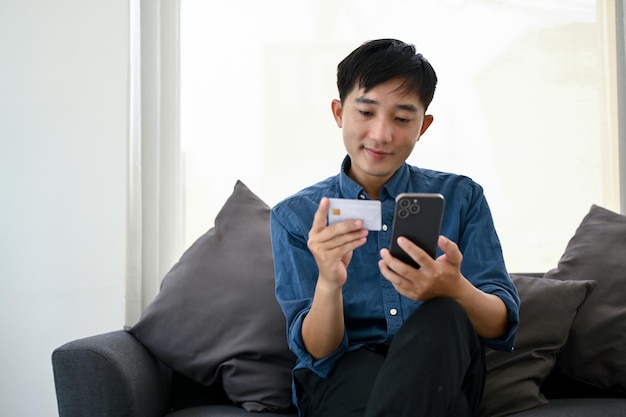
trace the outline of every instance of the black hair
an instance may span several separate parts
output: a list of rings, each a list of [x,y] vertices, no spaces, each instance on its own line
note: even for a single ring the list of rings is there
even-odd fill
[[[405,81],[400,88],[409,93],[416,93],[426,110],[433,98],[437,82],[437,76],[431,64],[426,60],[422,54],[416,52],[415,46],[395,39],[379,39],[366,42],[361,45],[340,62],[337,68],[337,85],[342,103],[347,96],[357,85],[367,91],[380,84],[393,79],[401,78]]]

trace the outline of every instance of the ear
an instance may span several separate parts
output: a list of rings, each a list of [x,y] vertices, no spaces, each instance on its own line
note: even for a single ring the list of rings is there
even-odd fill
[[[428,114],[424,116],[424,118],[420,132],[420,136],[424,134],[424,133],[432,123],[434,119],[435,118],[431,115]]]
[[[332,112],[336,122],[339,128],[342,128],[342,116],[343,112],[342,105],[341,101],[337,99],[334,99],[331,104]]]

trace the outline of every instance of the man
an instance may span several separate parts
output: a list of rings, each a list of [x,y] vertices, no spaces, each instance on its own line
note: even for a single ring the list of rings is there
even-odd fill
[[[275,266],[277,299],[286,316],[289,346],[298,358],[294,371],[294,401],[302,417],[395,416],[470,416],[477,412],[484,385],[484,344],[498,350],[512,350],[519,316],[519,298],[505,268],[501,248],[482,188],[467,177],[414,167],[405,162],[434,117],[425,113],[434,95],[437,78],[431,65],[413,46],[394,39],[381,39],[362,44],[338,65],[337,80],[340,99],[332,101],[332,113],[342,132],[347,153],[339,174],[304,189],[272,208],[271,231]],[[446,202],[436,260],[406,238],[400,238],[397,244],[421,266],[418,270],[393,257],[388,251],[396,195],[405,192],[443,193]],[[383,230],[367,231],[359,218],[328,225],[329,197],[381,200]]]

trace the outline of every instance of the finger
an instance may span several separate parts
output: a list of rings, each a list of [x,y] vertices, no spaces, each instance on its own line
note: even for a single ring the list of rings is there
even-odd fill
[[[323,197],[314,216],[313,222],[312,226],[311,231],[321,231],[326,227],[327,223],[327,219],[329,207],[330,203],[327,197]]]
[[[405,277],[402,272],[395,270],[395,266],[391,266],[385,259],[381,259],[378,264],[381,273],[393,286],[401,295],[414,300],[418,300],[420,296],[418,291],[417,291],[420,286],[419,281]],[[392,257],[391,260],[396,261],[400,268],[413,268]]]
[[[316,230],[317,225],[313,225],[309,233],[308,247],[311,249],[317,248],[321,250],[330,251],[338,250],[341,252],[351,251],[367,242],[368,230],[363,228],[361,220],[349,221],[341,222],[327,227],[323,225],[321,229]]]
[[[402,249],[421,267],[427,267],[430,263],[434,262],[433,258],[426,252],[412,241],[405,237],[399,237],[397,242],[401,249]]]
[[[400,278],[404,279],[404,277],[408,276],[411,272],[416,270],[414,267],[397,258],[392,255],[388,249],[383,249],[380,251],[380,255],[385,265],[388,270],[393,272],[393,274]]]
[[[405,278],[393,269],[393,267],[389,263],[387,259],[386,261],[384,256],[378,263],[381,274],[389,281],[395,286],[403,281]]]

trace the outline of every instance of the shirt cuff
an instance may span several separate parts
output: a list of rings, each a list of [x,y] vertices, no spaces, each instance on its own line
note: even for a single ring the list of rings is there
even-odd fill
[[[305,317],[309,310],[308,309],[301,312],[293,322],[289,334],[289,340],[290,348],[298,359],[296,368],[307,368],[322,378],[327,378],[330,373],[334,368],[336,362],[348,349],[348,339],[347,334],[344,329],[343,338],[338,348],[332,353],[322,358],[315,360],[304,347],[304,342],[302,338],[302,324]]]
[[[500,351],[506,351],[513,352],[515,345],[515,335],[519,325],[519,300],[516,300],[514,296],[508,292],[495,286],[488,286],[480,289],[483,291],[498,296],[504,302],[508,312],[508,318],[509,328],[507,334],[500,338],[494,339],[485,339],[486,346],[492,349]]]

